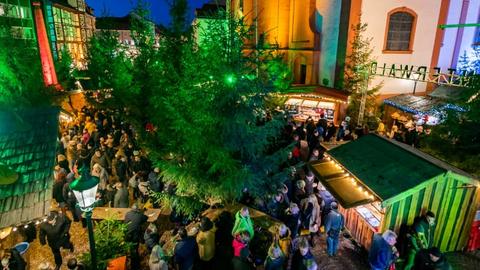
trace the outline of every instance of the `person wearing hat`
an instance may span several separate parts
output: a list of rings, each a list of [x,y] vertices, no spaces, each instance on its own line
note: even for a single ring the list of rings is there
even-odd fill
[[[196,241],[198,246],[199,256],[200,262],[199,260],[199,265],[198,269],[213,269],[212,260],[215,254],[215,236],[216,228],[211,220],[207,217],[202,217],[200,225],[200,229],[196,237]]]
[[[41,223],[40,228],[40,232],[39,236],[41,245],[45,245],[48,242],[54,256],[55,261],[56,265],[56,270],[61,268],[62,263],[62,257],[60,251],[61,247],[68,249],[73,253],[74,247],[70,239],[69,229],[70,229],[71,222],[69,218],[63,214],[59,213],[56,211],[51,211],[48,217],[46,222]]]
[[[337,252],[338,248],[339,239],[341,230],[343,230],[344,224],[344,216],[338,212],[338,205],[336,202],[332,202],[330,205],[331,210],[326,217],[325,224],[325,231],[327,234],[327,250],[328,256],[335,256]]]
[[[439,249],[433,246],[432,248],[420,250],[416,255],[414,267],[413,270],[451,270],[452,268],[446,259],[445,255],[441,253]]]

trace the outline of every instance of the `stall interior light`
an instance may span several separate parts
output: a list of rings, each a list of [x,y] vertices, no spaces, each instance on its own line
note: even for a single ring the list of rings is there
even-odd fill
[[[12,229],[14,232],[17,231],[17,227],[13,227],[13,229]]]

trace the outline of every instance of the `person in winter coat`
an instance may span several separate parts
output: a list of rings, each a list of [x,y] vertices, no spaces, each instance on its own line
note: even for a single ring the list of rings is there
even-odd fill
[[[150,255],[149,262],[149,269],[152,270],[168,270],[168,265],[166,257],[162,248],[159,244],[158,244],[154,246]]]
[[[109,177],[107,172],[106,169],[99,164],[97,163],[95,163],[92,168],[91,175],[99,178],[99,182],[98,187],[99,190],[103,191],[107,188],[108,180]]]
[[[452,268],[446,259],[445,255],[441,253],[439,249],[435,247],[432,248],[420,250],[416,255],[414,267],[413,270],[451,270]]]
[[[344,218],[342,214],[338,213],[338,205],[336,202],[332,202],[330,205],[331,210],[326,217],[325,224],[325,231],[327,234],[327,252],[329,256],[335,256],[337,252],[339,239],[341,231],[344,226]]]
[[[397,236],[394,232],[390,230],[386,230],[382,235],[378,234],[374,235],[369,254],[368,260],[372,270],[383,270],[388,269],[398,256],[398,252],[395,251],[394,246],[396,242]]]
[[[267,206],[269,212],[271,216],[275,218],[280,219],[282,218],[288,205],[286,202],[284,195],[281,191],[274,196],[274,197]]]
[[[253,270],[254,268],[251,258],[250,253],[249,246],[248,246],[250,239],[248,231],[243,231],[235,236],[232,245],[234,252],[234,256],[232,260],[233,270]]]
[[[127,230],[125,240],[129,242],[133,243],[131,255],[131,259],[132,269],[139,269],[141,261],[138,251],[138,247],[143,235],[142,233],[143,231],[142,226],[147,222],[148,218],[143,212],[139,209],[137,204],[134,204],[129,212],[125,216],[124,222],[127,224]]]
[[[69,231],[71,222],[68,217],[55,211],[51,211],[47,219],[47,222],[41,223],[39,236],[41,245],[45,245],[48,242],[54,256],[55,261],[56,265],[56,270],[60,269],[62,262],[62,257],[60,252],[60,248],[70,249],[72,253],[74,249],[72,242],[70,240],[70,236]]]
[[[25,261],[18,251],[17,249],[13,248],[12,249],[2,250],[0,250],[0,269],[11,270],[25,270],[27,265]]]
[[[212,260],[215,255],[215,235],[216,229],[214,225],[211,220],[207,217],[202,217],[201,223],[200,225],[200,229],[196,237],[196,241],[198,246],[199,254],[199,265],[198,269],[204,269],[208,270],[213,268]]]
[[[148,218],[143,212],[139,209],[137,204],[134,204],[129,212],[125,215],[125,219],[124,222],[127,223],[126,241],[134,243],[139,243],[142,236],[142,226],[147,222]]]
[[[76,207],[77,201],[77,200],[73,192],[70,188],[70,184],[75,178],[75,174],[72,172],[67,175],[66,179],[66,183],[64,184],[62,193],[67,207],[70,211],[72,214],[74,222],[78,222],[82,219],[81,215],[82,215],[81,211],[79,207]]]
[[[291,266],[291,270],[308,270],[314,268],[315,265],[316,267],[316,262],[310,250],[310,247],[307,239],[305,238],[301,238],[299,242],[299,247],[298,249],[293,256]]]
[[[161,192],[163,189],[164,185],[161,180],[160,169],[157,167],[155,167],[154,170],[149,173],[148,178],[149,185],[150,189],[154,192]]]
[[[178,268],[178,270],[192,270],[194,263],[194,261],[198,254],[198,247],[194,237],[188,236],[186,229],[184,227],[180,228],[178,233],[180,240],[176,243],[174,251],[174,261]]]
[[[107,169],[111,167],[110,161],[105,153],[102,153],[101,149],[97,149],[99,148],[95,149],[94,154],[91,159],[90,163],[90,167],[92,170],[92,174],[93,172],[93,167],[95,164],[99,164],[102,168]]]
[[[249,235],[250,239],[252,239],[254,235],[254,230],[253,223],[249,215],[249,212],[248,207],[243,207],[241,210],[236,213],[235,218],[235,222],[234,226],[232,230],[232,236],[234,236],[241,232],[246,231],[250,234]]]
[[[285,265],[286,257],[282,252],[281,248],[274,244],[269,248],[268,252],[267,257],[264,264],[265,270],[283,270],[285,269]]]
[[[289,258],[292,242],[291,233],[289,229],[285,224],[281,224],[278,230],[278,232],[276,236],[276,240],[282,252],[287,259]]]
[[[63,210],[66,205],[64,196],[63,195],[63,188],[65,184],[66,172],[63,168],[60,168],[56,174],[55,176],[55,180],[52,189],[52,195],[55,200],[59,205],[63,212]]]
[[[291,233],[291,237],[294,238],[298,235],[299,230],[301,222],[300,219],[300,210],[297,204],[295,203],[290,203],[289,207],[286,211],[285,219],[284,220],[286,225],[289,229]]]
[[[318,231],[321,223],[320,216],[320,207],[317,200],[316,195],[312,194],[307,198],[302,201],[303,224],[303,228],[308,229],[310,233],[309,240],[310,238],[310,243],[313,247],[313,237]]]
[[[155,224],[151,223],[147,228],[144,234],[144,240],[147,247],[150,252],[153,248],[158,242],[160,238],[157,228]]]
[[[129,206],[129,195],[127,187],[121,182],[119,182],[115,184],[115,186],[117,190],[114,197],[114,208],[128,208]]]
[[[57,157],[57,162],[58,166],[59,166],[65,170],[67,174],[70,173],[69,163],[68,162],[65,156],[61,154],[60,153]]]

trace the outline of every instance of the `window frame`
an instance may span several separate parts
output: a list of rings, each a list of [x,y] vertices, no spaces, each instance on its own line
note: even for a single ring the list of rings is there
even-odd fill
[[[387,54],[412,54],[413,52],[413,48],[415,35],[418,16],[416,12],[406,7],[399,7],[401,8],[396,8],[388,12],[386,22],[384,39],[384,43],[382,53]],[[413,18],[411,30],[410,35],[409,46],[408,50],[391,50],[387,49],[388,40],[388,36],[390,20],[391,15],[401,12],[402,12],[410,14]]]

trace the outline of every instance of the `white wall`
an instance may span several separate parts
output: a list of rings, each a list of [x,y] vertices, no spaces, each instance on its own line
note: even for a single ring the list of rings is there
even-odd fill
[[[443,69],[452,67],[452,59],[455,47],[455,42],[457,33],[459,28],[447,28],[443,30],[444,32],[444,36],[443,40],[441,44],[440,52],[438,62],[438,66]],[[460,20],[460,17],[462,6],[463,1],[450,1],[449,9],[447,17],[446,24],[458,24]],[[460,55],[463,55],[463,50],[462,50]]]
[[[321,28],[320,36],[321,42],[319,70],[319,83],[322,84],[324,79],[328,80],[328,85],[325,86],[333,87],[335,79],[335,74],[338,43],[339,37],[341,5],[343,1],[335,0],[324,0],[316,2],[316,12],[315,14],[317,22]]]
[[[365,36],[373,38],[371,45],[374,47],[373,55],[377,60],[379,66],[383,66],[383,62],[388,64],[386,65],[397,64],[420,66],[430,66],[441,2],[441,0],[362,0],[362,22],[369,24]],[[417,18],[413,47],[413,52],[410,54],[386,54],[382,53],[384,45],[386,31],[387,15],[389,11],[402,7],[406,7],[416,12]],[[383,81],[384,85],[379,94],[388,94],[411,93],[413,90],[413,82],[404,80],[377,76],[371,85],[375,85]],[[420,92],[425,92],[425,83],[418,83],[415,91]]]
[[[472,47],[471,46],[474,41],[475,31],[476,33],[476,27],[464,27],[463,30],[463,36],[462,41],[459,52],[459,56],[462,56],[464,51],[467,51],[467,56],[470,51],[472,51]],[[478,23],[478,19],[480,7],[480,0],[470,0],[466,19],[465,23]]]

